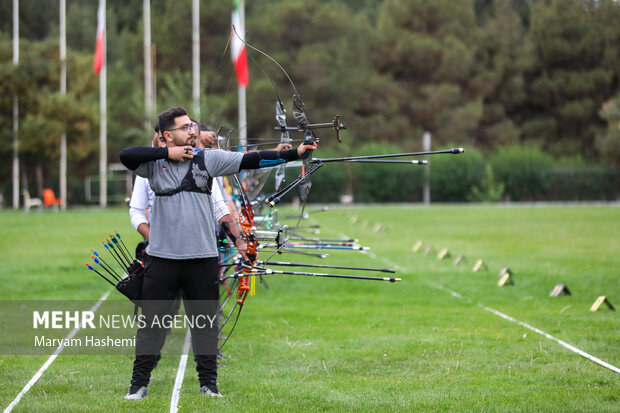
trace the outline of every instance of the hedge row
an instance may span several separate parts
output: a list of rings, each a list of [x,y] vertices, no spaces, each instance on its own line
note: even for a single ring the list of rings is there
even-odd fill
[[[507,200],[512,201],[565,201],[620,200],[620,171],[601,166],[589,166],[574,160],[569,166],[565,162],[556,160],[537,148],[513,146],[503,148],[485,158],[481,153],[469,147],[463,155],[435,155],[429,158],[431,195],[432,202],[455,202]],[[355,202],[422,202],[425,166],[400,164],[354,163],[327,163],[312,176],[313,188],[310,193],[310,202],[339,202],[341,195],[352,191]],[[400,153],[400,148],[391,145],[371,144],[360,147],[355,154]],[[287,168],[287,182],[293,179],[300,170],[296,168]]]

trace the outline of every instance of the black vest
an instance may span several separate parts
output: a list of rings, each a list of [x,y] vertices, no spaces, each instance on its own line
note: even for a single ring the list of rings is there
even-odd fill
[[[167,192],[155,192],[155,196],[170,196],[184,191],[202,193],[210,195],[212,186],[213,178],[208,173],[205,166],[204,151],[201,151],[194,155],[191,161],[189,170],[183,179],[179,187]]]

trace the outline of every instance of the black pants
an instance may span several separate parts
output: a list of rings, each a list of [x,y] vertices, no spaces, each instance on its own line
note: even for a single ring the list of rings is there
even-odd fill
[[[145,262],[145,269],[141,305],[145,324],[138,330],[136,340],[136,357],[133,370],[132,385],[147,386],[150,380],[151,373],[156,365],[166,337],[166,328],[160,323],[153,323],[154,319],[162,320],[177,313],[172,306],[181,288],[184,292],[184,303],[187,316],[191,320],[200,320],[191,330],[192,345],[199,379],[201,386],[217,380],[217,364],[218,328],[216,315],[219,303],[219,290],[218,261],[217,257],[200,259],[176,260],[147,256]],[[209,323],[215,318],[214,325]]]

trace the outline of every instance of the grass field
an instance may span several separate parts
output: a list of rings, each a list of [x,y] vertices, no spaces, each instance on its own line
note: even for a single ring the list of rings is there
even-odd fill
[[[539,329],[615,367],[620,367],[620,317],[603,306],[596,313],[588,310],[599,295],[605,295],[620,308],[620,209],[616,206],[435,206],[430,208],[406,206],[337,208],[311,215],[307,222],[322,224],[322,237],[349,236],[372,248],[371,253],[335,252],[322,261],[305,258],[310,262],[398,268],[401,284],[281,275],[268,277],[269,289],[259,285],[256,296],[248,298],[234,334],[223,350],[227,357],[219,371],[219,383],[224,399],[207,399],[199,395],[194,363],[189,358],[178,411],[489,411],[620,412],[620,374],[564,348],[555,341],[496,315],[492,309]],[[138,241],[124,208],[101,211],[75,210],[59,214],[0,211],[0,276],[2,300],[98,300],[110,287],[83,266],[89,252],[107,232],[117,229],[132,246]],[[110,411],[144,412],[167,411],[180,356],[165,356],[153,374],[148,399],[135,403],[124,401],[132,369],[133,356],[59,356],[14,408],[13,412]],[[0,407],[6,408],[49,356],[0,355]],[[515,286],[497,287],[498,272],[507,265],[513,272]],[[549,293],[556,283],[566,283],[573,295],[550,298]],[[432,253],[411,252],[417,240],[434,247]],[[448,248],[453,257],[441,261],[435,257],[441,248]],[[481,258],[489,268],[473,274],[472,265]],[[468,262],[455,266],[451,263],[458,254],[464,254]],[[298,261],[298,256],[283,255],[281,260]],[[110,299],[121,296],[114,290]]]

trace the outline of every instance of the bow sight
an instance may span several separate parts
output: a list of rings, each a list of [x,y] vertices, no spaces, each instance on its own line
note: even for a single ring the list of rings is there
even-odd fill
[[[299,131],[304,132],[305,130],[324,129],[334,129],[336,133],[336,137],[339,143],[343,142],[342,141],[339,132],[340,130],[347,129],[346,125],[340,122],[340,115],[335,115],[334,119],[330,122],[322,123],[310,124],[306,124],[302,126],[277,126],[273,129],[283,132],[288,131]]]

